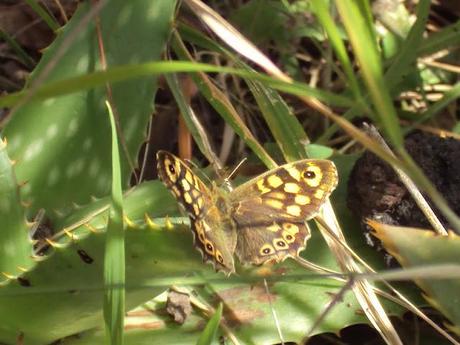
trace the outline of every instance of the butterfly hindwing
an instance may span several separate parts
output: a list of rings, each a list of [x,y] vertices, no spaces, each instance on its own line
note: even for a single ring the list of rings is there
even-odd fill
[[[310,231],[305,223],[294,223],[284,221],[280,222],[273,222],[262,225],[262,224],[249,227],[242,227],[238,229],[238,240],[236,250],[236,255],[240,262],[259,265],[268,261],[281,262],[290,257],[295,257],[306,247],[306,242],[310,237]]]

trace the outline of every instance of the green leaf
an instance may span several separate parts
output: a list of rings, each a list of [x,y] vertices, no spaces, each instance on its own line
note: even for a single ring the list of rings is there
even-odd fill
[[[49,28],[55,31],[59,29],[59,25],[56,20],[56,19],[51,16],[48,12],[43,9],[39,3],[35,0],[25,0],[25,1],[36,13],[43,21],[45,23],[49,26]]]
[[[217,309],[207,324],[196,344],[199,345],[211,345],[216,339],[217,333],[222,315],[223,306],[220,302],[217,308]]]
[[[329,159],[333,154],[334,150],[326,146],[321,145],[317,144],[308,144],[306,147],[306,152],[307,150],[308,157],[318,159]]]
[[[460,250],[460,237],[453,233],[448,236],[443,236],[437,235],[432,231],[412,228],[392,226],[373,222],[369,224],[376,230],[376,236],[382,241],[384,246],[405,268],[416,267],[422,268],[430,265],[441,264],[459,264],[458,254]],[[449,279],[425,279],[422,277],[415,281],[425,292],[427,301],[440,311],[456,325],[451,328],[458,334],[460,334],[460,300],[457,293],[460,289],[460,280],[457,275]],[[431,273],[427,267],[427,274]]]
[[[257,81],[252,81],[246,78],[246,82],[255,98],[258,106],[274,137],[284,156],[287,161],[295,161],[306,157],[305,145],[309,140],[304,130],[298,120],[292,112],[278,92]]]
[[[120,165],[117,135],[117,130],[112,110],[108,102],[107,102],[112,132],[112,188],[111,205],[110,205],[104,256],[104,284],[105,288],[104,309],[104,316],[106,328],[106,343],[112,345],[118,345],[123,344],[123,334],[125,307],[125,243],[123,223],[123,206]]]
[[[377,49],[375,37],[367,9],[360,7],[361,2],[354,2],[346,3],[338,1],[336,4],[354,50],[355,56],[360,65],[363,77],[380,122],[384,128],[386,136],[397,149],[402,146],[403,138],[394,106],[383,77],[383,70],[381,57]]]
[[[10,143],[8,150],[10,157],[18,161],[17,168],[18,180],[29,182],[21,191],[25,200],[31,203],[31,213],[39,208],[58,209],[77,203],[87,203],[91,196],[101,196],[109,194],[111,177],[110,144],[110,127],[106,119],[104,103],[107,92],[103,83],[99,88],[92,89],[85,78],[87,74],[101,69],[95,24],[80,25],[91,8],[90,2],[83,2],[79,7],[68,24],[64,26],[53,43],[45,51],[39,64],[30,77],[30,85],[39,82],[37,95],[43,85],[77,77],[81,78],[74,86],[78,92],[57,98],[57,94],[65,89],[54,88],[46,101],[27,103],[15,110],[3,133]],[[132,1],[114,0],[99,13],[101,31],[108,67],[159,59],[169,34],[175,1],[160,1],[138,0]],[[111,85],[112,97],[123,149],[121,165],[123,187],[127,187],[139,147],[144,140],[144,133],[152,111],[152,101],[156,88],[156,79],[149,77]],[[48,64],[56,64],[50,73],[46,72]],[[62,50],[70,41],[72,45],[60,56]],[[76,30],[79,34],[72,42]]]
[[[200,91],[220,116],[230,125],[237,135],[239,135],[265,165],[272,168],[276,166],[276,164],[266,152],[250,131],[242,120],[230,101],[222,91],[218,89],[204,73],[195,73],[190,75]],[[173,48],[180,58],[192,61],[192,58],[186,49],[184,44],[176,34],[173,43]],[[187,112],[183,112],[183,116],[187,116]],[[192,134],[194,132],[192,128],[191,130]],[[186,121],[191,122],[191,120]]]
[[[32,243],[29,237],[29,227],[26,223],[23,206],[19,197],[19,187],[17,184],[12,162],[8,156],[6,149],[7,143],[0,137],[0,238],[0,272],[4,273],[0,277],[0,282],[7,279],[6,276],[16,276],[21,274],[21,269],[28,269],[34,265],[34,263],[31,258],[32,252]]]

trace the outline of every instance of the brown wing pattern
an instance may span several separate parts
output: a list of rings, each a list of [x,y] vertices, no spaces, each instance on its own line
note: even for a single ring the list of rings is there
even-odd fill
[[[271,223],[272,221],[285,220],[301,222],[313,218],[319,211],[322,205],[337,185],[337,171],[333,162],[326,160],[303,160],[287,164],[259,176],[236,188],[230,195],[230,203],[234,210],[234,216],[238,225],[243,226],[260,222]]]
[[[241,263],[247,263],[259,265],[268,261],[281,262],[290,257],[296,258],[301,251],[305,249],[306,245],[306,241],[310,238],[310,232],[305,223],[274,222],[269,225],[238,228],[238,238],[236,250],[236,255]]]
[[[182,160],[175,156],[165,151],[159,151],[157,155],[158,173],[161,180],[176,198],[181,206],[189,214],[191,225],[191,229],[194,235],[194,245],[202,254],[204,262],[211,262],[217,270],[221,270],[228,274],[234,272],[233,252],[236,244],[236,235],[235,230],[228,221],[223,220],[219,211],[216,207],[210,190]]]
[[[327,160],[304,160],[279,167],[255,178],[236,188],[230,195],[230,203],[233,209],[232,215],[235,222],[238,234],[236,253],[241,262],[259,264],[269,260],[281,261],[290,256],[294,257],[306,247],[306,240],[311,236],[304,221],[314,217],[335,188],[337,184],[337,171],[334,164]]]
[[[192,219],[197,219],[203,217],[205,212],[213,205],[211,193],[208,188],[184,162],[177,157],[165,151],[158,151],[157,156],[157,168],[159,177],[166,186],[171,192]]]

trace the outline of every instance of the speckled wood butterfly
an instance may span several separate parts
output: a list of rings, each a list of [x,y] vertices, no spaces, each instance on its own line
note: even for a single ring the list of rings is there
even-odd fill
[[[328,160],[319,160],[307,159],[284,165],[256,177],[228,192],[214,185],[209,189],[198,176],[179,158],[165,151],[158,151],[157,156],[159,177],[183,207],[190,217],[192,230],[195,238],[195,246],[202,252],[204,261],[213,263],[216,269],[229,274],[234,272],[234,253],[242,264],[260,264],[270,261],[280,262],[289,257],[297,257],[305,247],[310,234],[305,222],[315,216],[338,183],[338,175],[334,163]]]

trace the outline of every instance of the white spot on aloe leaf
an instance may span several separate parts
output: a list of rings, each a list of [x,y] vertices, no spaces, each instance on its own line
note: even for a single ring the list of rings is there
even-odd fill
[[[40,154],[43,149],[44,144],[43,139],[40,138],[30,144],[29,144],[25,151],[23,159],[24,161],[28,161],[36,157]]]
[[[58,181],[60,177],[59,168],[56,166],[55,166],[49,171],[47,179],[47,184],[48,186],[52,186],[56,184]]]
[[[87,137],[84,141],[82,147],[83,150],[86,151],[90,150],[92,146],[92,139],[89,137]]]
[[[76,160],[75,160],[68,165],[66,169],[66,177],[69,178],[73,177],[80,174],[83,170],[85,163],[83,159],[81,158]]]
[[[55,124],[51,124],[46,131],[46,137],[49,139],[51,139],[55,137],[58,132],[58,126]]]
[[[68,138],[73,137],[76,133],[78,129],[79,125],[78,120],[75,116],[70,122],[68,127],[68,131],[67,131],[66,135]]]
[[[98,174],[100,170],[100,161],[97,159],[95,159],[91,161],[88,171],[90,177],[96,177]]]

